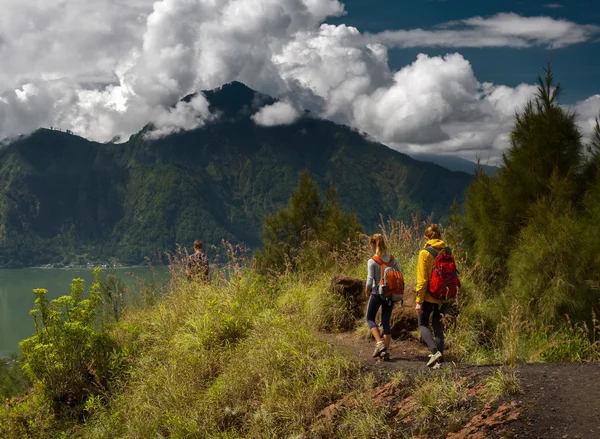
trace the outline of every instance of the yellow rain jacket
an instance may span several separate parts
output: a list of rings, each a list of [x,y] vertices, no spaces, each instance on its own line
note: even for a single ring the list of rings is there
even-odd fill
[[[438,304],[451,302],[455,299],[439,300],[432,297],[428,292],[428,285],[431,278],[433,267],[434,267],[435,259],[432,254],[425,250],[426,247],[432,247],[438,252],[447,247],[443,241],[439,239],[432,239],[434,240],[429,240],[419,254],[417,270],[416,299],[416,303],[423,303],[424,301]]]

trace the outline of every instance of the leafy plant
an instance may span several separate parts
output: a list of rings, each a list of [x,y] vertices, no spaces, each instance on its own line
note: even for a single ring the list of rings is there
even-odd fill
[[[51,301],[46,298],[46,289],[35,289],[35,307],[31,312],[35,326],[35,335],[20,342],[23,358],[23,369],[32,382],[40,388],[57,411],[69,416],[80,416],[84,404],[89,396],[99,392],[107,386],[110,376],[114,345],[106,332],[95,327],[95,320],[101,297],[99,289],[99,270],[95,270],[96,281],[90,286],[89,298],[83,299],[85,288],[83,279],[73,279],[70,294]]]

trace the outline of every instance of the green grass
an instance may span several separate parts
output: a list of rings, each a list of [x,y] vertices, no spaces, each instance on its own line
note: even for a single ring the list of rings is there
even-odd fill
[[[470,419],[472,402],[466,391],[468,387],[467,381],[449,368],[445,368],[440,371],[426,371],[417,377],[413,385],[414,409],[414,418],[410,425],[410,433],[427,437],[445,437],[445,433],[456,430]]]
[[[354,305],[329,292],[331,278],[339,273],[364,278],[368,254],[335,255],[326,263],[314,261],[315,253],[305,255],[304,264],[321,268],[286,273],[277,277],[262,276],[242,263],[221,272],[215,269],[212,285],[186,282],[175,264],[173,279],[160,297],[153,293],[152,299],[128,308],[102,332],[116,349],[112,357],[110,387],[92,389],[83,407],[84,418],[70,419],[53,410],[53,406],[38,384],[23,398],[14,398],[0,406],[0,437],[93,439],[154,437],[189,438],[268,438],[291,437],[345,438],[439,436],[458,429],[483,402],[465,393],[470,384],[448,365],[440,371],[426,371],[415,376],[402,371],[391,377],[374,376],[354,360],[320,340],[319,332],[349,330],[371,337],[362,317],[356,322]],[[565,324],[554,327],[542,326],[531,319],[526,308],[509,303],[506,298],[480,286],[465,269],[459,312],[448,328],[448,356],[462,362],[479,364],[502,363],[509,365],[532,361],[582,361],[598,359],[597,325]],[[410,396],[414,401],[414,410],[407,425],[391,419],[392,403],[374,404],[373,389],[387,380],[393,383],[396,401]],[[485,399],[518,393],[519,381],[514,368],[501,368],[486,381]],[[413,282],[419,241],[417,227],[405,241],[391,239],[409,284]],[[316,419],[323,407],[344,400],[332,423]],[[394,233],[409,233],[398,225]]]
[[[271,280],[247,270],[233,279],[220,285],[206,286],[183,283],[176,285],[163,300],[153,308],[127,316],[117,330],[117,336],[135,355],[135,363],[118,399],[104,407],[98,408],[87,425],[87,437],[155,437],[159,434],[169,437],[276,437],[307,432],[316,413],[328,403],[347,392],[358,375],[358,365],[317,339],[316,330],[320,322],[313,320],[315,296],[321,294],[326,282],[304,285],[292,279]]]
[[[498,368],[490,377],[485,380],[485,390],[484,395],[485,397],[494,399],[503,396],[510,395],[514,395],[522,393],[519,376],[517,370],[514,368],[508,367]]]

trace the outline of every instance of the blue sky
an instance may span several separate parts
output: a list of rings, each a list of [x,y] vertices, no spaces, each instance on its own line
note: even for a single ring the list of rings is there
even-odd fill
[[[551,53],[556,80],[561,81],[564,91],[562,103],[572,104],[595,94],[600,94],[600,43],[595,41],[581,43],[562,48],[551,50],[547,47],[519,48],[467,48],[445,49],[430,48],[392,49],[390,53],[390,68],[398,69],[414,61],[419,52],[434,56],[458,51],[472,64],[475,74],[480,81],[499,83],[514,87],[521,83],[532,83],[543,70]],[[441,0],[345,0],[347,15],[337,18],[329,19],[328,22],[338,24],[343,23],[357,27],[361,31],[375,33],[391,29],[431,28],[445,22],[479,16],[491,16],[501,12],[511,12],[530,17],[543,15],[559,19],[565,19],[581,24],[600,24],[600,0],[570,0],[561,4],[561,8],[551,8],[544,6],[550,4],[560,4],[537,0],[520,1],[508,0]]]

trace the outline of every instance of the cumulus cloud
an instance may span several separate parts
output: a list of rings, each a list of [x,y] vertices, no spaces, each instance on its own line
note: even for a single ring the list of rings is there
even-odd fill
[[[271,105],[265,106],[252,116],[252,118],[259,126],[270,126],[287,125],[296,121],[300,115],[298,111],[288,102],[277,102]]]
[[[42,80],[54,80],[66,77],[72,79],[92,73],[96,75],[100,72],[104,74],[104,79],[110,81],[112,76],[112,72],[122,58],[135,46],[141,43],[146,17],[152,10],[153,0],[100,0],[88,2],[77,0],[50,1],[46,2],[27,0],[3,0],[0,18],[0,57],[2,64],[0,71],[0,92],[15,85]]]
[[[467,48],[503,47],[524,48],[538,46],[546,46],[559,48],[587,41],[600,34],[600,26],[594,25],[582,25],[571,21],[542,16],[536,17],[527,17],[512,13],[500,13],[490,17],[474,17],[463,20],[445,23],[432,30],[426,30],[420,29],[387,31],[370,36],[371,40],[385,44],[391,47],[405,48],[424,47]]]
[[[583,101],[577,103],[571,110],[575,110],[578,114],[578,118],[585,140],[589,139],[591,136],[595,127],[596,119],[600,117],[600,95],[594,95]]]
[[[108,140],[117,135],[125,137],[152,121],[159,131],[163,122],[169,130],[174,116],[167,109],[182,96],[200,90],[213,88],[236,79],[274,94],[282,94],[288,89],[269,58],[298,32],[317,28],[328,16],[344,14],[344,6],[336,0],[230,0],[226,2],[210,0],[159,0],[147,11],[149,2],[145,0],[134,1],[130,7],[124,0],[99,0],[88,12],[74,0],[60,1],[69,17],[74,14],[79,20],[63,18],[47,22],[43,18],[64,12],[56,6],[10,0],[10,14],[2,14],[5,25],[13,14],[17,18],[32,15],[31,23],[24,18],[19,22],[26,28],[21,39],[16,25],[9,29],[8,48],[2,47],[5,62],[13,67],[3,78],[3,83],[9,83],[0,94],[0,137],[10,136],[45,125],[52,124],[98,140]],[[107,85],[90,88],[83,88],[76,76],[96,74],[108,69],[114,74]],[[41,60],[28,72],[24,62],[26,56],[37,60],[39,55]],[[33,89],[26,99],[18,99],[23,87]],[[124,7],[124,17],[118,16],[119,7]],[[80,42],[76,42],[78,33],[84,35]],[[82,56],[80,62],[72,61],[75,56]],[[14,75],[11,87],[9,73]],[[46,58],[43,51],[50,51]]]
[[[557,47],[585,41],[600,31],[598,27],[544,17],[523,17],[516,14],[500,14],[487,18],[475,17],[425,30],[416,29],[365,35],[352,26],[324,24],[326,17],[344,15],[344,5],[337,0],[135,0],[100,0],[87,4],[74,0],[41,3],[33,0],[9,0],[0,17],[2,69],[0,73],[0,139],[50,125],[70,130],[94,140],[107,141],[118,135],[125,139],[150,122],[155,126],[154,137],[201,126],[214,119],[202,94],[187,102],[178,102],[184,95],[217,87],[235,80],[282,100],[260,110],[252,116],[256,124],[270,126],[294,122],[305,108],[326,119],[350,125],[399,150],[450,152],[472,156],[474,151],[501,151],[508,143],[507,135],[515,113],[535,93],[535,87],[524,84],[514,88],[478,82],[469,61],[456,52],[439,58],[420,54],[414,62],[395,72],[388,67],[388,49],[395,47],[478,47],[550,45]],[[591,98],[581,105],[591,109],[600,102]]]

